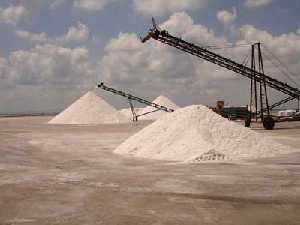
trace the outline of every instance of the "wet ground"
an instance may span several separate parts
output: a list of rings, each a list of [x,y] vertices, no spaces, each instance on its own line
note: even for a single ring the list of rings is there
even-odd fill
[[[210,163],[193,165],[179,164],[169,162],[127,158],[113,154],[113,149],[128,137],[142,128],[145,124],[131,125],[83,126],[63,126],[47,125],[48,117],[26,117],[22,118],[0,118],[0,224],[81,224],[126,224],[130,225],[141,224],[151,224],[155,225],[166,224],[174,225],[178,224],[254,225],[258,224],[285,225],[300,225],[300,152],[271,159],[264,159],[242,163]],[[267,132],[280,142],[299,148],[300,144],[300,123],[284,123],[278,125],[275,131],[266,131],[256,128],[262,134]]]

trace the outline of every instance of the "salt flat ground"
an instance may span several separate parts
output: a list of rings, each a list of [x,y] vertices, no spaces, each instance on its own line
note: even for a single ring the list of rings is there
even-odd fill
[[[245,225],[249,224],[300,225],[300,153],[293,154],[271,159],[265,159],[243,163],[211,163],[192,165],[177,164],[169,162],[127,158],[113,154],[113,149],[128,137],[142,128],[145,124],[132,125],[82,126],[47,125],[48,117],[0,118],[0,224],[81,224],[126,224],[130,225],[141,224],[151,224],[155,225],[166,224],[174,225],[191,224],[203,225],[208,224],[225,225],[230,224]],[[300,148],[300,123],[286,123],[278,125],[279,129],[272,131],[256,130],[262,133],[269,133],[280,142]]]

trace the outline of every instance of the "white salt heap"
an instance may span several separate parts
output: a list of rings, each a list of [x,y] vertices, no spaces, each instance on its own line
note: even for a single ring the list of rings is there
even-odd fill
[[[176,110],[180,107],[176,105],[176,104],[166,97],[161,95],[162,96],[157,97],[153,102],[159,105],[164,106],[171,109]],[[158,111],[139,117],[141,118],[138,119],[143,120],[156,120],[169,113],[161,110]],[[138,112],[139,115],[156,110],[156,108],[149,106],[148,106]]]
[[[118,111],[127,118],[129,119],[127,120],[132,120],[132,112],[130,108],[124,108],[126,109],[122,109]],[[142,109],[143,111],[143,108],[135,108],[135,111],[137,115],[141,112]]]
[[[110,124],[123,123],[128,122],[128,119],[119,112],[112,106],[110,105],[100,97],[90,90],[89,92],[84,95],[65,110],[51,120],[48,124]]]
[[[126,154],[137,157],[165,160],[191,162],[213,160],[239,160],[256,158],[271,157],[280,154],[288,153],[295,150],[275,142],[269,137],[263,134],[259,134],[234,122],[228,120],[220,116],[204,106],[190,106],[178,110],[173,113],[171,113],[143,129],[138,133],[128,139],[117,148],[115,152],[121,154]]]

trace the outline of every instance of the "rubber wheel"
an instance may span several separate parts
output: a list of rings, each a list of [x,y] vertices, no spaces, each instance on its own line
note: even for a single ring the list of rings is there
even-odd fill
[[[275,122],[273,118],[271,117],[265,117],[263,121],[263,125],[266,130],[273,130],[275,125]]]
[[[245,121],[245,127],[248,127],[249,128],[251,124],[251,118],[246,118]]]

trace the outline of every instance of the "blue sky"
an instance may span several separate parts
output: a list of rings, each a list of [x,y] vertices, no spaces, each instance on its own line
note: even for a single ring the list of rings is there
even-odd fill
[[[132,6],[132,2],[128,0],[119,2],[115,2],[107,6],[102,10],[94,12],[83,12],[72,7],[72,1],[67,1],[53,10],[49,9],[46,4],[35,10],[33,17],[28,21],[22,21],[18,27],[34,32],[45,32],[52,36],[61,35],[70,26],[79,20],[89,26],[94,35],[105,43],[111,38],[116,36],[120,32],[130,32],[141,33],[145,31],[150,22],[150,16],[143,16],[137,13]],[[200,23],[212,29],[219,35],[224,35],[224,27],[218,21],[216,17],[216,11],[225,9],[229,10],[233,7],[237,7],[238,17],[235,22],[238,27],[246,24],[250,24],[260,29],[268,31],[275,35],[293,32],[300,27],[300,2],[296,0],[280,1],[278,0],[268,6],[252,8],[244,7],[245,0],[228,0],[224,1],[216,0],[212,0],[205,8],[194,11],[190,10],[187,11],[196,23]],[[15,27],[1,24],[1,48],[6,54],[21,47],[26,47],[26,44],[16,38],[14,34]],[[4,8],[9,6],[16,1],[4,0],[0,3],[0,7]],[[160,21],[165,21],[171,13],[166,13],[168,14],[155,17]]]
[[[246,104],[249,96],[237,96],[236,92],[242,91],[248,87],[248,82],[223,70],[213,67],[202,61],[185,56],[174,50],[151,43],[144,46],[139,44],[136,35],[144,34],[150,25],[152,14],[161,23],[179,35],[198,44],[231,43],[235,44],[242,41],[264,41],[273,52],[282,57],[293,73],[297,73],[300,68],[299,60],[300,54],[300,26],[300,2],[296,0],[281,1],[277,0],[189,0],[183,1],[159,0],[51,0],[47,1],[35,0],[3,0],[0,4],[0,81],[0,112],[25,111],[48,111],[62,109],[85,92],[93,87],[98,80],[103,80],[118,88],[128,90],[151,99],[162,93],[181,105],[196,104],[214,104],[217,99],[224,98],[231,104]],[[232,52],[219,52],[239,60],[246,53],[236,50]],[[105,96],[110,101],[118,107],[125,106],[121,101]],[[181,91],[191,84],[187,93]],[[195,31],[189,33],[183,26]],[[178,67],[176,60],[180,60],[182,65]],[[274,99],[282,97],[276,93]],[[145,56],[143,60],[138,56]]]

